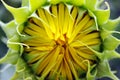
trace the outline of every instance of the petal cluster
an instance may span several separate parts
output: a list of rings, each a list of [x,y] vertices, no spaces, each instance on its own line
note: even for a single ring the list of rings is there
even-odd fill
[[[69,80],[74,80],[74,79],[78,80],[80,79],[93,80],[97,78],[105,77],[109,77],[114,80],[119,80],[110,69],[108,61],[114,58],[120,58],[120,56],[115,50],[120,43],[120,40],[116,38],[111,34],[114,33],[118,33],[116,34],[120,33],[116,31],[115,30],[117,26],[120,22],[120,18],[113,20],[109,20],[110,13],[110,9],[108,4],[109,3],[105,2],[107,9],[104,10],[99,8],[103,0],[22,0],[22,6],[19,8],[15,8],[8,5],[2,0],[1,0],[4,5],[12,14],[14,18],[15,19],[10,22],[4,25],[1,21],[0,24],[7,36],[8,40],[7,45],[9,48],[7,55],[1,59],[0,58],[0,63],[10,63],[16,66],[16,70],[15,74],[12,79],[13,80],[25,79],[40,80],[48,79],[59,80],[64,80],[62,79]]]
[[[96,27],[95,22],[93,18],[89,16],[88,12],[84,9],[73,6],[69,6],[69,7],[62,3],[61,3],[54,5],[50,5],[50,7],[48,7],[49,11],[48,11],[44,8],[39,8],[35,13],[36,17],[31,17],[29,18],[23,31],[23,34],[28,37],[26,37],[22,38],[22,42],[30,47],[28,49],[26,46],[23,55],[24,59],[27,61],[28,65],[30,65],[35,73],[39,76],[44,79],[58,79],[62,78],[66,80],[67,79],[69,80],[78,79],[88,71],[88,65],[95,66],[96,66],[97,62],[98,62],[97,57],[94,52],[93,52],[91,47],[95,47],[98,46],[98,51],[100,51],[99,46],[100,48],[101,42],[100,35],[99,31],[96,30]]]

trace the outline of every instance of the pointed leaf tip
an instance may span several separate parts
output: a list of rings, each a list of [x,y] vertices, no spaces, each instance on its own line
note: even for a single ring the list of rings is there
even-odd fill
[[[103,54],[103,58],[104,57],[109,60],[116,58],[120,58],[120,54],[113,50],[105,50]]]
[[[105,10],[97,9],[94,11],[93,12],[97,18],[97,21],[99,25],[102,25],[108,22],[110,15],[110,8],[108,3],[106,1],[105,3],[107,7],[107,9]]]
[[[120,42],[119,40],[112,36],[108,36],[104,41],[104,45],[103,43],[104,47],[104,50],[112,50],[116,49]]]
[[[5,7],[11,12],[14,17],[15,21],[19,24],[23,23],[27,18],[28,17],[30,13],[28,8],[26,7],[16,8],[12,7],[7,4],[2,0],[1,0]]]
[[[89,61],[86,62],[88,63],[87,66],[88,64],[88,68],[87,75],[86,76],[87,80],[94,80],[97,73],[97,72],[96,68],[95,70],[93,70],[96,65],[91,66],[89,62]]]
[[[97,68],[97,72],[98,70],[97,75],[98,78],[107,77],[111,78],[113,80],[119,80],[113,73],[110,68],[109,64],[107,60],[102,61],[104,62],[99,63],[98,67]]]
[[[116,18],[118,19],[111,20],[107,20],[109,21],[105,24],[100,27],[102,28],[109,31],[114,31],[120,22],[120,17]]]

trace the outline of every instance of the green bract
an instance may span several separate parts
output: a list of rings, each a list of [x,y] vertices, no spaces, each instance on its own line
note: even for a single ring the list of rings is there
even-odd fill
[[[22,7],[18,8],[15,8],[8,5],[2,0],[2,2],[7,9],[11,12],[15,19],[6,24],[0,22],[3,29],[7,36],[8,40],[7,45],[9,49],[6,56],[0,59],[0,63],[8,63],[12,64],[16,66],[16,71],[14,75],[11,79],[12,80],[53,80],[94,80],[97,78],[108,77],[114,80],[119,80],[110,69],[108,61],[114,58],[120,58],[120,56],[115,50],[120,43],[120,40],[114,37],[111,33],[120,33],[115,30],[120,21],[120,18],[113,20],[109,20],[110,14],[110,10],[109,6],[107,2],[105,2],[107,9],[104,10],[99,8],[103,0],[22,0]]]

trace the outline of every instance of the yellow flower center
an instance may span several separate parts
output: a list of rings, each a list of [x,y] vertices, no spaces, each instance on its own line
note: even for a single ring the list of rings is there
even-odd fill
[[[23,56],[24,58],[32,69],[34,73],[44,79],[55,80],[62,80],[60,79],[69,80],[75,80],[80,78],[86,73],[88,69],[88,65],[92,66],[96,64],[97,60],[97,58],[92,50],[95,46],[96,47],[100,45],[100,40],[99,31],[96,30],[96,27],[95,22],[93,18],[89,16],[87,10],[73,6],[70,5],[68,6],[62,3],[55,5],[50,5],[50,7],[39,8],[28,20],[23,31],[26,36],[22,41],[25,44],[29,46],[29,48],[25,47],[24,48],[24,52]]]

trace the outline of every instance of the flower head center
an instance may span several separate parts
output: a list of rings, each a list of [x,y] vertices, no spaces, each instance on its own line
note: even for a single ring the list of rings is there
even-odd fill
[[[67,39],[66,35],[64,35],[62,36],[64,40],[63,40],[59,38],[56,40],[56,44],[58,45],[62,45],[61,46],[65,47],[67,43]]]
[[[59,80],[61,77],[69,80],[77,79],[88,70],[88,65],[95,65],[97,61],[97,58],[93,51],[90,49],[95,46],[99,46],[100,44],[99,30],[98,32],[96,29],[95,22],[93,18],[90,17],[87,11],[81,8],[79,10],[79,8],[75,6],[71,6],[71,9],[66,6],[65,4],[61,3],[60,4],[54,5],[50,5],[49,10],[49,11],[43,8],[39,8],[36,12],[35,15],[38,17],[30,17],[30,18],[27,23],[27,24],[24,29],[24,33],[27,35],[26,39],[24,39],[23,43],[31,47],[29,49],[25,48],[24,53],[25,51],[24,56],[28,64],[32,67],[34,72],[39,76],[41,76],[44,78],[52,80],[54,76],[54,79]]]

